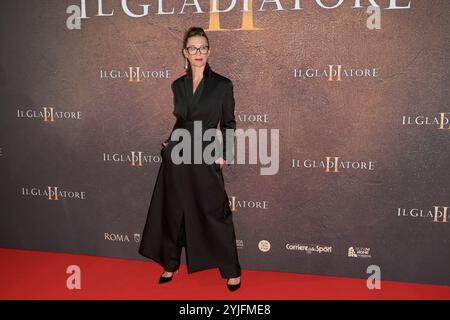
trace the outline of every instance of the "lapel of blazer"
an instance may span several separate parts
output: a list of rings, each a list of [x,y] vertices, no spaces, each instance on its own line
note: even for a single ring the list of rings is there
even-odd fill
[[[185,120],[187,117],[187,108],[193,95],[193,87],[192,70],[190,64],[188,64],[188,68],[186,70],[186,74],[184,78],[184,103],[182,103],[182,110],[179,111],[181,115]],[[206,91],[212,75],[212,69],[207,61],[203,73],[204,80],[203,83],[203,91],[199,92],[200,96],[199,96],[197,101],[199,102]]]

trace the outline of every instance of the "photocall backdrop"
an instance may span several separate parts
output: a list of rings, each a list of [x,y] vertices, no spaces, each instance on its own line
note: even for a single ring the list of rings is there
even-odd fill
[[[148,260],[137,252],[161,158],[161,142],[168,137],[174,122],[171,82],[184,73],[181,51],[184,31],[198,25],[208,33],[211,49],[209,62],[213,70],[233,80],[237,128],[272,134],[279,130],[279,168],[275,175],[260,175],[261,157],[256,164],[234,164],[223,170],[232,209],[241,266],[248,269],[367,278],[377,267],[383,280],[450,285],[449,224],[450,139],[449,106],[449,0],[391,0],[373,2],[352,0],[218,1],[220,12],[213,12],[214,1],[98,0],[35,1],[15,0],[1,4],[0,125],[1,208],[0,223],[0,247]]]

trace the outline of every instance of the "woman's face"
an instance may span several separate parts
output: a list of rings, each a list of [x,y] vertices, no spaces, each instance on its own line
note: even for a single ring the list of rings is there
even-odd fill
[[[193,36],[188,38],[186,47],[191,49],[183,49],[183,53],[185,57],[190,61],[191,67],[200,67],[205,66],[208,58],[211,52],[211,48],[208,48],[208,43],[206,38],[202,36]],[[195,48],[200,48],[199,50],[195,50]]]

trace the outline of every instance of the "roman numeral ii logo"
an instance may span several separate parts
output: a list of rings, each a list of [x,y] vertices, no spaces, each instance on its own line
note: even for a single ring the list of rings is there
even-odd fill
[[[141,82],[140,77],[140,67],[135,67],[136,71],[133,71],[133,67],[129,67],[129,82]],[[132,79],[135,78],[135,80]]]
[[[57,191],[58,187],[53,186],[52,188],[52,186],[48,186],[48,200],[59,200],[58,197]]]
[[[131,166],[143,166],[142,159],[142,152],[140,151],[135,154],[136,153],[135,151],[131,151]]]
[[[443,127],[445,126],[445,121],[446,119],[445,114],[450,114],[450,113],[438,113],[441,115],[440,122],[440,127],[439,125],[438,129],[447,129],[450,130],[450,124],[449,122],[448,124],[449,126],[447,128]]]
[[[258,28],[254,26],[253,21],[253,0],[243,1],[244,4],[242,12],[242,23],[241,28],[231,29],[232,30],[262,30],[262,28]],[[210,3],[209,28],[204,31],[230,31],[230,29],[221,28],[220,21],[220,12],[226,12],[232,9],[231,8],[218,12],[217,4],[220,2],[217,0],[211,0]]]
[[[441,207],[444,209],[443,212],[438,210],[439,206],[434,206],[435,209],[434,222],[441,222],[445,223],[448,222],[447,219],[447,211],[448,207]],[[442,218],[442,221],[439,221],[439,218]]]

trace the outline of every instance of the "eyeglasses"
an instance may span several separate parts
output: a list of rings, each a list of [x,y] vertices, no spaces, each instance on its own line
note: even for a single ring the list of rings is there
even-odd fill
[[[202,55],[203,55],[207,53],[209,49],[209,46],[202,46],[199,48],[198,48],[194,46],[189,46],[191,47],[186,47],[187,50],[190,55],[195,55],[199,50]]]

